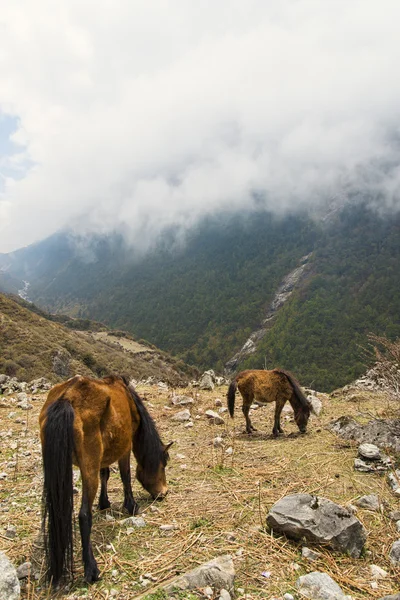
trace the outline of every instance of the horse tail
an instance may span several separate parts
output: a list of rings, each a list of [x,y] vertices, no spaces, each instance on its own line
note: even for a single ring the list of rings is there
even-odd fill
[[[235,397],[237,388],[237,382],[235,378],[230,384],[228,390],[227,395],[228,407],[230,416],[233,418],[234,414],[235,401]]]
[[[288,380],[292,387],[294,393],[296,397],[300,404],[304,407],[308,406],[308,401],[306,397],[302,391],[298,382],[291,373],[285,370],[281,369],[274,369],[275,371],[284,375]]]
[[[43,527],[47,566],[47,576],[53,585],[57,584],[67,568],[73,571],[73,530],[72,523],[73,501],[73,486],[72,457],[74,445],[74,411],[70,403],[62,397],[48,407],[43,433],[43,446],[42,450],[44,475],[43,496]]]

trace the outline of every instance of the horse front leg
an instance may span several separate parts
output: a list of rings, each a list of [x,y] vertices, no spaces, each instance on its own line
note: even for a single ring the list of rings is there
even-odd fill
[[[139,510],[139,506],[134,499],[132,491],[131,482],[130,457],[130,450],[126,455],[121,458],[118,462],[121,479],[123,484],[124,492],[124,502],[123,506],[128,512],[131,515],[137,514]]]
[[[280,422],[281,413],[286,400],[282,400],[278,399],[277,401],[276,399],[275,410],[274,423],[273,432],[272,432],[274,437],[278,437],[279,433],[284,433]]]
[[[98,505],[99,510],[104,510],[111,507],[109,500],[107,489],[108,480],[110,475],[110,471],[109,467],[100,469],[100,474],[101,488],[99,500]]]

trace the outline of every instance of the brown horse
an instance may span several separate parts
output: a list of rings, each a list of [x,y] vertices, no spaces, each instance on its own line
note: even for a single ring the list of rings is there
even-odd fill
[[[254,400],[261,404],[272,402],[276,402],[273,436],[276,437],[283,432],[280,422],[280,418],[283,407],[288,399],[293,409],[295,421],[301,433],[305,433],[311,410],[311,404],[304,395],[293,375],[286,371],[279,369],[272,370],[248,370],[240,372],[230,384],[227,395],[229,413],[233,418],[236,390],[239,389],[243,399],[242,410],[246,420],[246,430],[248,435],[257,430],[252,426],[249,414],[250,407]]]
[[[101,487],[98,507],[103,510],[110,506],[107,493],[107,482],[110,474],[109,465],[117,460],[124,489],[124,508],[132,515],[138,511],[138,506],[133,497],[131,485],[130,454],[132,449],[137,462],[136,477],[153,498],[163,498],[167,492],[165,469],[168,459],[168,449],[171,444],[163,445],[153,421],[140,398],[124,377],[112,376],[97,380],[76,376],[67,381],[56,385],[51,389],[39,417],[44,473],[43,502],[44,514],[43,523],[49,579],[55,586],[68,568],[72,574],[73,558],[72,514],[73,508],[73,485],[72,464],[79,467],[82,480],[82,498],[79,519],[85,578],[88,583],[96,581],[100,573],[93,555],[90,539],[92,523],[92,508],[100,479]]]

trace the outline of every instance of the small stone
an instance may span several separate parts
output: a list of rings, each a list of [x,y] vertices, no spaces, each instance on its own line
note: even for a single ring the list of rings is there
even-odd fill
[[[170,531],[178,529],[178,526],[175,524],[164,524],[159,527],[161,531]]]
[[[239,548],[236,552],[235,555],[239,557],[242,556],[244,551],[243,548]]]
[[[143,517],[132,516],[128,518],[121,521],[121,524],[124,525],[136,528],[142,528],[146,526],[146,523]]]
[[[195,424],[191,421],[187,422],[184,426],[186,428],[192,428],[194,425]]]
[[[180,460],[184,459],[187,457],[183,454],[176,454],[176,458]]]
[[[375,511],[379,510],[380,506],[380,504],[378,496],[374,494],[369,494],[371,495],[366,495],[359,498],[355,503],[358,507],[364,508],[370,510]]]
[[[371,588],[375,590],[378,589],[378,585],[377,581],[373,580],[375,581],[370,582],[370,584]]]
[[[0,571],[1,575],[0,586],[0,597],[9,600],[18,600],[20,597],[20,585],[15,568],[7,557],[4,553],[0,551]]]
[[[399,533],[400,531],[400,521],[399,519],[396,523],[396,528]]]
[[[30,575],[31,571],[31,562],[25,562],[18,566],[17,571],[16,569],[18,579],[22,579],[26,578]]]
[[[295,600],[293,595],[289,593],[285,593],[283,597],[283,600]]]
[[[8,525],[6,528],[5,533],[5,537],[10,538],[8,539],[13,539],[16,537],[17,533],[17,531],[16,526],[12,525]]]
[[[390,560],[393,565],[398,566],[400,565],[400,540],[396,540],[392,545],[389,555]]]
[[[348,599],[349,597],[344,594],[340,587],[328,574],[321,572],[312,572],[299,578],[296,582],[296,586],[302,596],[312,600],[331,600]]]
[[[228,447],[225,451],[225,454],[230,455],[234,454],[233,453],[233,449],[232,447]]]
[[[110,590],[110,594],[112,597],[116,597],[118,594],[118,590],[114,589],[112,589]]]
[[[190,420],[191,418],[190,412],[189,409],[185,409],[181,411],[180,411],[171,417],[171,420],[181,422],[185,422]]]
[[[307,547],[303,547],[302,550],[302,554],[303,558],[305,558],[310,561],[314,561],[318,560],[321,555],[318,552],[314,551]]]
[[[225,422],[223,418],[217,413],[216,412],[211,410],[207,410],[205,413],[206,417],[208,418],[209,422],[217,425],[221,425]]]
[[[400,519],[400,511],[391,511],[388,516],[389,516],[390,519],[394,521],[399,521]]]
[[[381,456],[381,453],[378,447],[374,444],[366,443],[364,443],[359,446],[358,451],[358,452],[360,456],[369,460],[380,460]]]
[[[0,475],[0,480],[5,480],[7,477],[7,473],[5,472],[1,472]]]
[[[385,570],[378,566],[373,564],[369,568],[372,576],[375,580],[387,578],[388,574]]]
[[[113,578],[117,577],[119,573],[118,570],[114,569],[111,574]]]
[[[111,522],[115,521],[115,517],[114,516],[110,514],[106,514],[105,519],[107,521]]]
[[[204,588],[203,591],[204,596],[209,597],[211,598],[213,595],[213,589],[210,587],[208,586]]]
[[[215,437],[213,441],[213,446],[216,447],[221,447],[224,443],[224,441],[222,437]]]
[[[236,535],[232,532],[227,532],[225,538],[226,536],[226,540],[232,542],[236,540]]]
[[[220,591],[220,593],[219,600],[231,600],[231,596],[228,591],[222,588]]]
[[[217,407],[221,407],[223,404],[221,399],[219,398],[218,397],[215,401],[215,406]]]

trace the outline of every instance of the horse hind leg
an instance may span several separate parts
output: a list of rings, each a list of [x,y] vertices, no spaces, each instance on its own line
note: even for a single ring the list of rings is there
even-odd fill
[[[93,583],[99,579],[100,572],[93,554],[92,545],[90,539],[92,527],[92,508],[98,488],[102,449],[101,437],[96,435],[89,438],[82,439],[82,435],[77,434],[75,440],[75,450],[82,477],[82,498],[81,507],[79,513],[79,523],[82,546],[82,558],[84,565],[85,580],[89,583]]]
[[[283,400],[280,399],[276,400],[275,408],[274,423],[273,432],[272,432],[274,437],[278,437],[279,434],[284,433],[280,423],[281,413],[286,400]]]
[[[139,511],[139,507],[134,499],[132,491],[131,482],[130,457],[130,451],[118,461],[120,474],[124,489],[124,503],[123,505],[130,515],[138,514],[136,513]]]
[[[249,416],[249,412],[253,397],[243,397],[243,400],[242,411],[244,415],[246,422],[246,432],[250,435],[253,431],[257,431],[256,428],[252,425],[251,420]]]
[[[108,467],[100,469],[100,473],[101,489],[99,498],[98,507],[100,510],[104,510],[111,507],[111,505],[109,501],[107,489],[107,485],[110,474],[110,469]]]

